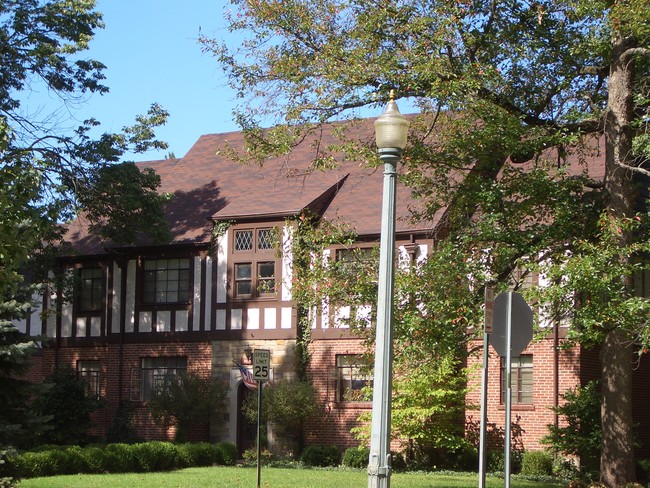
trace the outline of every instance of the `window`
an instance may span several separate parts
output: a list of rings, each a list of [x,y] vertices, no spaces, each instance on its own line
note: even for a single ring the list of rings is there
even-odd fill
[[[336,295],[329,295],[332,306],[330,310],[332,323],[337,327],[348,328],[352,327],[365,328],[370,327],[375,320],[377,293],[378,295],[378,263],[377,248],[369,247],[341,249],[336,250],[336,264],[332,267],[333,279],[342,286]]]
[[[360,355],[336,355],[336,375],[337,379],[336,396],[336,401],[357,402],[366,401],[363,395],[363,388],[372,384],[372,376],[366,373],[367,370]]]
[[[522,355],[520,356],[511,358],[511,396],[512,404],[533,404],[533,355]],[[501,358],[501,404],[505,403],[506,377],[506,365],[505,358]]]
[[[82,312],[100,311],[103,307],[104,282],[102,269],[98,267],[82,268],[78,270],[77,302],[78,310]]]
[[[95,360],[79,360],[77,363],[77,375],[79,379],[84,381],[86,386],[86,396],[93,398],[99,398],[100,394],[100,368],[99,361]]]
[[[275,228],[261,228],[259,229],[247,229],[235,230],[234,235],[233,249],[237,261],[234,265],[234,296],[242,298],[265,297],[276,296],[276,260],[269,259],[275,247]]]
[[[151,399],[153,391],[157,388],[162,386],[166,383],[172,381],[180,376],[184,376],[187,370],[187,357],[150,357],[148,358],[142,358],[141,377],[141,399],[145,401]]]
[[[190,261],[187,257],[178,259],[153,259],[144,261],[143,296],[145,304],[160,304],[183,303],[188,302],[190,293]]]
[[[262,228],[260,229],[256,229],[236,230],[234,234],[234,252],[240,252],[271,251],[274,249],[274,228]]]

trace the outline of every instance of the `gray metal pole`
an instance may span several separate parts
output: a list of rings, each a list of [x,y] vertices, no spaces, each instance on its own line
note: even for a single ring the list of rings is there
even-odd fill
[[[481,391],[480,414],[480,426],[479,449],[479,488],[485,488],[486,484],[487,438],[486,440],[487,420],[487,408],[488,386],[489,345],[489,334],[484,332],[483,349],[483,365]]]
[[[505,399],[506,403],[505,414],[505,442],[504,451],[505,471],[504,475],[505,479],[505,488],[510,488],[511,462],[511,412],[512,394],[511,389],[512,335],[512,322],[511,318],[512,312],[512,292],[508,291],[507,297],[506,318],[506,360]]]
[[[258,394],[258,404],[257,427],[257,488],[260,488],[261,482],[261,424],[262,402],[262,382],[257,380]]]
[[[380,157],[384,163],[384,176],[380,250],[379,275],[376,330],[372,414],[370,448],[368,471],[368,488],[389,488],[391,471],[390,444],[392,357],[393,310],[395,244],[396,166],[401,156],[401,150],[392,148],[379,149]]]

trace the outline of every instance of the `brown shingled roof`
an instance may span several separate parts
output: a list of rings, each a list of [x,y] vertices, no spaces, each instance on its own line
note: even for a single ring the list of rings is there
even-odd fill
[[[160,191],[172,193],[175,197],[165,208],[173,239],[172,244],[200,244],[210,242],[212,220],[247,220],[281,218],[299,214],[305,208],[321,213],[328,220],[343,222],[353,227],[360,236],[376,236],[380,233],[383,168],[366,168],[355,162],[343,162],[336,170],[320,171],[309,171],[314,155],[314,146],[305,141],[288,156],[268,159],[263,166],[237,164],[218,151],[227,144],[236,149],[244,148],[244,136],[242,132],[202,135],[184,158],[138,163],[142,167],[152,167],[161,177]],[[398,185],[396,231],[404,233],[431,230],[440,216],[435,217],[433,222],[415,224],[409,219],[411,207],[416,204],[407,188]],[[78,251],[85,254],[102,252],[111,245],[87,234],[83,219],[78,219],[69,226],[68,239]],[[369,122],[360,125],[358,130],[372,134]]]

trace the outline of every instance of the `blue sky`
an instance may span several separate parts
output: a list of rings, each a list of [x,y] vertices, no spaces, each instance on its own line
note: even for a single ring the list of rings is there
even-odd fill
[[[136,115],[145,113],[153,101],[160,104],[171,113],[167,125],[158,130],[159,137],[170,144],[169,150],[132,156],[133,161],[162,159],[169,151],[182,158],[201,134],[225,132],[236,130],[231,113],[236,101],[233,93],[226,85],[225,76],[216,62],[210,55],[202,52],[197,40],[200,31],[211,37],[222,38],[229,36],[223,16],[224,7],[230,8],[228,0],[187,0],[183,2],[176,0],[98,0],[96,9],[104,14],[105,29],[97,31],[87,55],[107,65],[105,83],[111,91],[105,96],[93,95],[75,116],[80,119],[92,116],[100,121],[104,131],[118,131],[124,126],[132,124]]]

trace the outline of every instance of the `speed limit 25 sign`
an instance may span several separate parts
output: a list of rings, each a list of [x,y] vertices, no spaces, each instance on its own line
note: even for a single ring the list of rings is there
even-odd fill
[[[253,351],[253,377],[255,381],[269,381],[270,377],[270,350],[257,349]]]

